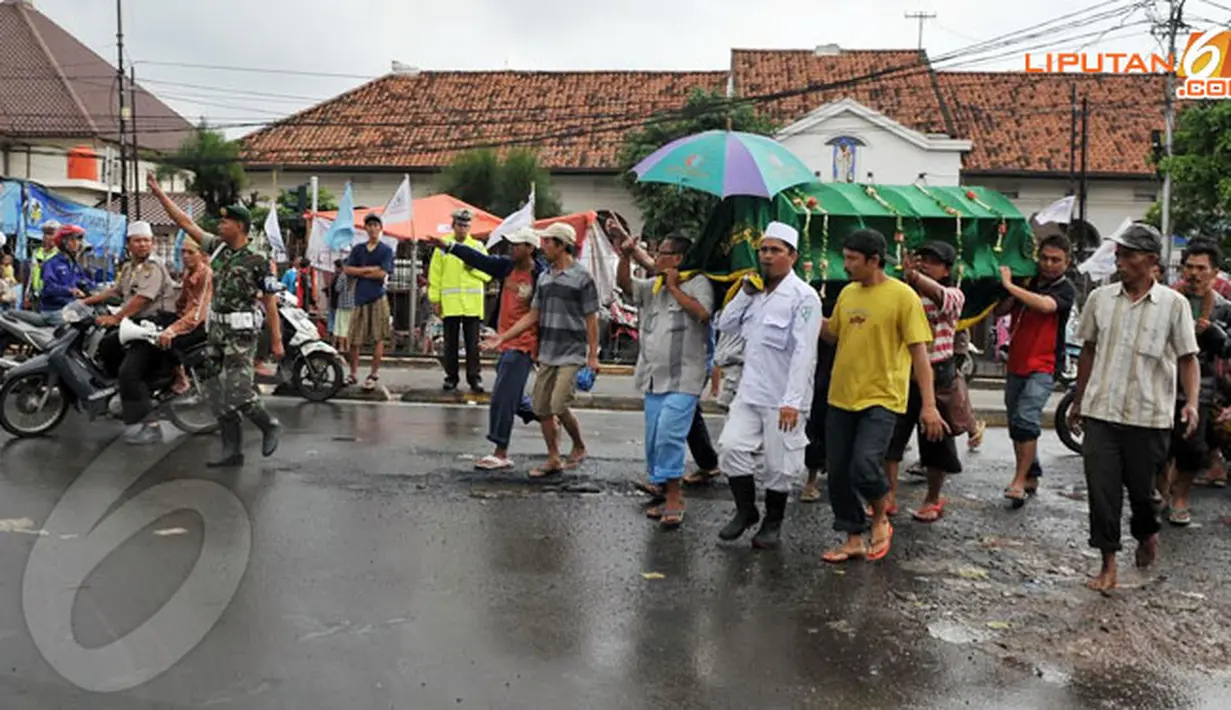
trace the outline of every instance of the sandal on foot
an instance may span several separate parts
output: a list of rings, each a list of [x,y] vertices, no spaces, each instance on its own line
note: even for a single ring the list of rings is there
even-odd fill
[[[348,375],[344,382],[344,386],[351,387],[349,386],[354,386],[358,384],[357,378],[353,375]]]
[[[1173,508],[1168,515],[1168,522],[1172,525],[1178,527],[1188,527],[1192,522],[1191,513],[1189,509],[1185,508]]]
[[[975,429],[974,433],[970,434],[968,441],[968,449],[971,451],[978,449],[982,443],[987,426],[986,421],[977,421],[975,425]]]
[[[822,494],[818,488],[810,487],[805,487],[802,491],[799,497],[800,502],[805,503],[813,503],[821,500]]]
[[[664,507],[661,512],[660,525],[665,528],[676,528],[680,526],[684,520],[685,510],[683,507],[677,508]]]
[[[710,483],[714,479],[721,475],[721,470],[715,469],[710,471],[702,470],[698,470],[688,474],[683,477],[683,483],[687,485],[701,485]]]
[[[893,517],[898,515],[900,511],[898,504],[896,503],[886,508],[886,515],[889,517]],[[867,505],[865,508],[865,513],[868,518],[874,517],[874,511],[871,505]]]
[[[890,552],[894,530],[893,525],[887,523],[888,533],[879,544],[874,538],[869,546],[868,553],[866,557],[867,561],[876,561],[884,558]]]
[[[644,480],[639,480],[634,483],[634,488],[653,497],[659,497],[663,495],[663,490],[661,487]]]
[[[507,458],[501,458],[494,455],[487,455],[475,462],[475,469],[491,471],[508,469],[513,467],[513,462]]]
[[[1028,495],[1024,487],[1011,485],[1004,490],[1004,498],[1012,502],[1014,508],[1019,508],[1023,506],[1027,499]]]
[[[563,469],[568,470],[574,469],[579,467],[587,460],[587,455],[583,455],[574,459],[570,454],[563,465]]]
[[[938,521],[943,517],[945,507],[948,501],[945,499],[941,499],[936,503],[925,504],[917,510],[912,513],[912,517],[916,520],[923,523],[932,523]]]
[[[375,389],[379,382],[379,376],[375,374],[370,374],[364,381],[363,389],[366,391],[371,391]]]
[[[651,505],[645,509],[645,513],[646,517],[652,520],[661,520],[664,516],[664,507],[661,505],[654,504],[656,505]]]
[[[843,546],[824,552],[821,557],[823,561],[832,564],[838,564],[857,559],[867,559],[868,553],[868,547],[865,545],[860,548],[853,550]]]
[[[563,473],[564,469],[560,467],[549,468],[545,466],[532,468],[528,476],[532,479],[540,479],[549,478]]]

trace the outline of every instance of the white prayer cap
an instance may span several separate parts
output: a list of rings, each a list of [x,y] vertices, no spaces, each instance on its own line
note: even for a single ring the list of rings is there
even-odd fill
[[[775,221],[768,224],[764,232],[763,237],[777,239],[786,243],[794,249],[798,249],[798,231],[793,227],[784,223]]]
[[[127,232],[127,237],[145,237],[152,238],[153,234],[151,226],[147,221],[134,221],[129,224]]]

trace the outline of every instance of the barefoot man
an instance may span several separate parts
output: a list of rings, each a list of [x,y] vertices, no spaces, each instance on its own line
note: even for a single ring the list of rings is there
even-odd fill
[[[1198,347],[1192,315],[1186,297],[1154,280],[1152,273],[1162,251],[1162,236],[1153,227],[1138,223],[1116,237],[1116,265],[1122,281],[1093,290],[1083,311],[1078,334],[1084,345],[1079,359],[1075,401],[1069,413],[1071,428],[1084,431],[1083,455],[1089,502],[1090,545],[1102,551],[1102,569],[1087,586],[1100,591],[1116,587],[1123,491],[1127,487],[1132,514],[1130,531],[1137,541],[1136,562],[1141,569],[1150,565],[1156,558],[1160,523],[1151,499],[1155,474],[1165,462],[1175,416],[1177,364],[1185,398],[1180,416],[1185,436],[1192,436],[1198,425],[1199,380]]]

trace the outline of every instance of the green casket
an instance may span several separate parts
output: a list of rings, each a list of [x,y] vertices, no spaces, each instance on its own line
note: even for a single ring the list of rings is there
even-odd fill
[[[1035,243],[1028,221],[1007,198],[995,191],[979,187],[878,186],[842,183],[812,183],[782,192],[775,198],[733,197],[722,201],[711,216],[699,240],[682,267],[682,271],[700,271],[716,282],[730,282],[728,297],[733,295],[736,283],[744,274],[759,271],[756,249],[764,227],[771,221],[782,221],[800,230],[800,260],[796,267],[799,275],[834,297],[848,279],[843,267],[842,245],[846,235],[859,228],[871,228],[881,232],[889,242],[890,258],[897,258],[925,241],[940,240],[953,244],[960,257],[954,273],[967,296],[962,327],[967,327],[987,315],[1004,293],[1000,283],[999,266],[1008,265],[1016,278],[1035,274]],[[885,271],[892,276],[900,276],[900,267],[889,265]]]

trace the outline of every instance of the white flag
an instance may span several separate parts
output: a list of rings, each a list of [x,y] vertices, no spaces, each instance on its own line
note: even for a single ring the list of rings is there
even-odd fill
[[[413,219],[412,192],[408,175],[398,187],[395,193],[385,207],[381,217],[385,224],[397,224],[411,221]]]
[[[332,221],[316,215],[312,221],[312,226],[308,241],[307,251],[305,255],[316,268],[330,271],[334,270],[332,262],[335,257],[326,241],[326,237],[332,225]]]
[[[533,183],[527,203],[521,208],[504,219],[500,225],[492,231],[487,240],[487,245],[489,249],[507,235],[525,227],[530,227],[534,224],[535,190]]]
[[[1050,223],[1069,224],[1076,198],[1075,196],[1067,196],[1051,204],[1036,214],[1033,221],[1039,226]]]
[[[268,215],[264,225],[264,230],[272,250],[274,260],[279,262],[287,260],[287,254],[284,242],[280,231],[280,227],[277,216],[277,207],[276,202],[271,203]]]
[[[1111,238],[1126,231],[1132,224],[1132,219],[1126,218],[1113,234],[1104,239],[1095,253],[1076,268],[1079,272],[1090,276],[1094,281],[1100,281],[1110,277],[1116,271],[1115,256],[1116,245]]]

